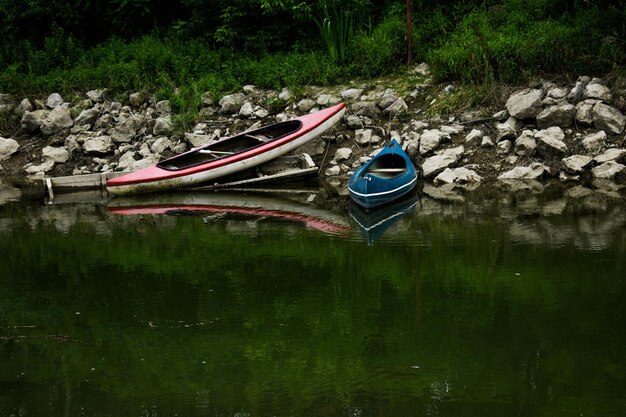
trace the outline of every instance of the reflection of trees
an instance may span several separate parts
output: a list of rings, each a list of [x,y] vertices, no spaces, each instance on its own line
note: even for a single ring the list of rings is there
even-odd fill
[[[392,238],[379,246],[325,236],[292,226],[287,236],[273,223],[258,223],[251,234],[231,219],[203,224],[201,217],[112,217],[95,206],[33,207],[11,212],[13,228],[0,236],[0,251],[6,261],[0,264],[0,309],[3,337],[0,378],[15,387],[33,386],[47,394],[0,395],[0,411],[19,406],[62,415],[70,402],[74,411],[82,407],[92,414],[138,414],[145,409],[215,415],[338,415],[378,411],[386,415],[495,415],[503,411],[526,415],[553,415],[574,408],[587,414],[603,407],[606,412],[624,405],[621,394],[605,397],[586,394],[602,389],[614,394],[621,385],[626,365],[621,356],[624,283],[614,278],[624,272],[623,247],[612,242],[601,254],[515,237],[510,225],[549,222],[542,227],[569,227],[567,218],[577,225],[585,212],[566,206],[560,214],[535,216],[530,205],[483,199],[481,209],[462,210],[450,205],[426,213],[417,211],[388,232],[404,234],[397,245]],[[104,396],[107,407],[97,409]]]

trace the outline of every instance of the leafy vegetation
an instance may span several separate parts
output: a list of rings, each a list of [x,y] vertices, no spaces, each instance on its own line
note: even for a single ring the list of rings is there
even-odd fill
[[[0,45],[0,92],[29,94],[106,87],[115,92],[137,89],[156,91],[179,102],[182,109],[198,101],[197,91],[210,91],[215,94],[233,90],[247,83],[269,88],[310,84],[325,84],[392,73],[404,65],[406,52],[405,2],[398,0],[373,1],[369,0],[176,0],[165,2],[146,0],[17,0],[0,0],[0,34],[4,40]],[[625,64],[626,9],[622,0],[601,1],[529,0],[490,0],[479,3],[460,0],[441,2],[422,0],[413,2],[413,54],[416,61],[430,62],[436,79],[481,84],[495,81],[518,82],[537,75],[603,75],[611,71],[621,71]]]

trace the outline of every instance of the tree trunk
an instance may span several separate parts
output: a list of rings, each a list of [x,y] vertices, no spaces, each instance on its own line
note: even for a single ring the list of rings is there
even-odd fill
[[[407,60],[407,66],[411,67],[413,58],[412,53],[412,29],[411,6],[411,0],[406,0],[406,8],[407,30],[407,53],[408,51]]]

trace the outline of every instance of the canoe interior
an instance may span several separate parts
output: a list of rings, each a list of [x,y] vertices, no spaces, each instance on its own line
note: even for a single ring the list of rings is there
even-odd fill
[[[406,171],[407,165],[406,160],[400,155],[389,153],[390,154],[381,155],[377,158],[372,163],[363,174],[374,175],[386,179],[390,179],[398,177]]]
[[[181,170],[240,153],[296,132],[301,126],[301,122],[297,120],[283,122],[256,130],[244,133],[225,139],[216,142],[193,151],[172,157],[157,164],[159,168],[172,171]]]

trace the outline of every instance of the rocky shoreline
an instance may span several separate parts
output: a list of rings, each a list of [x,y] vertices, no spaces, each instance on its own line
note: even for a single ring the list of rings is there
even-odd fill
[[[427,65],[420,65],[413,72],[412,82],[400,88],[380,81],[348,86],[321,88],[309,87],[297,95],[288,89],[269,91],[246,85],[242,91],[214,101],[208,94],[204,94],[199,123],[182,133],[175,128],[176,116],[169,101],[159,101],[141,92],[134,92],[120,101],[109,97],[106,90],[92,90],[69,101],[55,92],[44,99],[18,98],[0,93],[0,115],[7,125],[13,119],[16,125],[13,134],[0,138],[0,177],[24,177],[33,178],[115,171],[131,171],[150,165],[161,159],[251,128],[285,120],[342,102],[349,104],[346,116],[333,130],[303,147],[320,166],[320,177],[332,195],[347,196],[347,181],[351,173],[384,146],[390,137],[399,139],[420,172],[425,193],[449,198],[485,183],[508,187],[536,187],[549,181],[607,189],[621,196],[626,180],[626,145],[623,140],[626,118],[616,106],[612,92],[600,78],[580,77],[574,85],[563,86],[546,81],[512,92],[502,109],[490,112],[475,110],[448,116],[427,116],[430,105],[454,93],[455,85],[438,86],[430,84]]]

